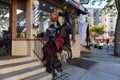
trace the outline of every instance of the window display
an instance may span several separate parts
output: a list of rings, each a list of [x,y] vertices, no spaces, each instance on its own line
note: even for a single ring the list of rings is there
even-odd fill
[[[38,33],[38,37],[46,37],[46,29],[52,24],[50,23],[55,24],[55,22],[52,23],[50,19],[50,15],[51,13],[56,11],[56,7],[50,4],[45,2],[46,1],[40,0],[39,0],[40,6],[39,4],[39,9],[40,15],[39,22]]]

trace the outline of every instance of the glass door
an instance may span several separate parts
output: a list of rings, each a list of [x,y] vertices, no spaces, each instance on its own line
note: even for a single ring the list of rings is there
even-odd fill
[[[11,22],[11,15],[10,17],[11,13],[10,15],[11,9],[9,4],[0,2],[0,56],[3,55],[10,55],[11,53],[11,45],[12,39],[11,41],[12,37],[11,34],[12,36],[11,31],[11,25],[10,27],[11,23],[10,20]]]

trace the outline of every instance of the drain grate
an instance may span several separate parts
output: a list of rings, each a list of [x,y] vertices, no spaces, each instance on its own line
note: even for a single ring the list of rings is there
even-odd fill
[[[72,60],[70,64],[78,67],[86,69],[90,69],[91,67],[97,63],[98,62],[87,60],[76,58]]]

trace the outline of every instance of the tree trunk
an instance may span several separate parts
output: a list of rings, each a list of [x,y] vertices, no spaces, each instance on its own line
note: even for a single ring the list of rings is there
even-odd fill
[[[114,55],[116,56],[120,56],[120,13],[119,11],[118,16],[116,25],[115,36],[115,44]]]
[[[118,16],[116,25],[115,34],[115,45],[114,54],[115,56],[119,56],[120,58],[120,1],[119,0],[115,0],[117,11],[118,9]]]

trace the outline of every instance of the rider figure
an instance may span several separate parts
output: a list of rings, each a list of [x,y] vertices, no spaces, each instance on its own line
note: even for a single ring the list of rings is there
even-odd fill
[[[46,31],[47,35],[48,39],[49,37],[50,44],[52,49],[54,49],[54,44],[55,46],[54,41],[56,34],[56,26],[55,28],[54,24],[51,24]]]

